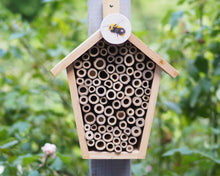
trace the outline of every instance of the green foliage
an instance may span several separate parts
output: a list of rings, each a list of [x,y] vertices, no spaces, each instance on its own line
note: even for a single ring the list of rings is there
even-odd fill
[[[65,73],[61,73],[58,77],[54,78],[49,71],[54,65],[74,48],[87,38],[86,11],[86,1],[67,0],[63,2],[54,0],[35,1],[4,1],[0,2],[0,64],[0,157],[0,173],[2,166],[4,169],[0,175],[8,176],[19,175],[31,176],[72,175],[88,175],[88,161],[82,160],[78,140],[66,77]],[[132,2],[132,20],[134,32],[154,49],[158,48],[158,53],[181,72],[175,80],[164,74],[162,75],[160,91],[147,154],[146,160],[133,160],[132,175],[161,175],[174,176],[181,175],[185,176],[192,175],[211,176],[220,175],[219,137],[220,93],[220,6],[219,0],[179,0],[177,4],[165,1],[147,1],[141,0]],[[57,144],[56,158],[48,157],[45,165],[41,166],[43,154],[41,148],[47,142]]]

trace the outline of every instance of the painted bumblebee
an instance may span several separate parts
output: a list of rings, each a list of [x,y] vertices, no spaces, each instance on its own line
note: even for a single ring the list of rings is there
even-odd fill
[[[110,24],[109,27],[110,32],[115,33],[118,35],[123,36],[124,36],[126,31],[125,30],[124,28],[116,24]]]

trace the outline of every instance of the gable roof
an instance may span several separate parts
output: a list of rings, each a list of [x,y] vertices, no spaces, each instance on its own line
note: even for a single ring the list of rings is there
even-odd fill
[[[102,39],[101,31],[99,30],[98,30],[86,40],[76,48],[63,59],[51,69],[51,73],[52,72],[54,76],[58,75],[62,70],[66,68],[73,62],[77,59],[85,52],[100,40]],[[133,44],[146,55],[152,60],[168,74],[174,78],[179,74],[179,72],[167,62],[164,60],[156,53],[152,50],[144,43],[132,33],[128,40]]]

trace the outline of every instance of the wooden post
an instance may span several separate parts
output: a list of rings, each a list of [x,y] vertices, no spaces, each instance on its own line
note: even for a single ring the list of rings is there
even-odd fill
[[[90,165],[90,176],[130,176],[131,174],[131,160],[91,160],[89,161]],[[89,36],[99,29],[100,27],[101,22],[103,18],[103,0],[88,0],[88,36]],[[129,19],[130,19],[130,0],[120,0],[120,13],[124,15]],[[114,6],[114,3],[108,5]],[[105,1],[109,2],[111,1],[107,0]],[[112,2],[115,2],[115,0],[112,0]]]

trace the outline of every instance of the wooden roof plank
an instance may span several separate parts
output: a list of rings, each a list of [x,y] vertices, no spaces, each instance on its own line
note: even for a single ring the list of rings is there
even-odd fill
[[[174,78],[179,74],[179,72],[167,62],[164,60],[156,53],[152,50],[144,43],[137,37],[132,33],[128,40],[144,53],[146,55],[151,59],[160,67],[167,73]]]
[[[57,76],[61,71],[67,67],[79,57],[90,48],[99,41],[102,37],[100,30],[97,31],[81,44],[70,53],[63,59],[51,69],[51,73],[52,72],[54,76]]]

